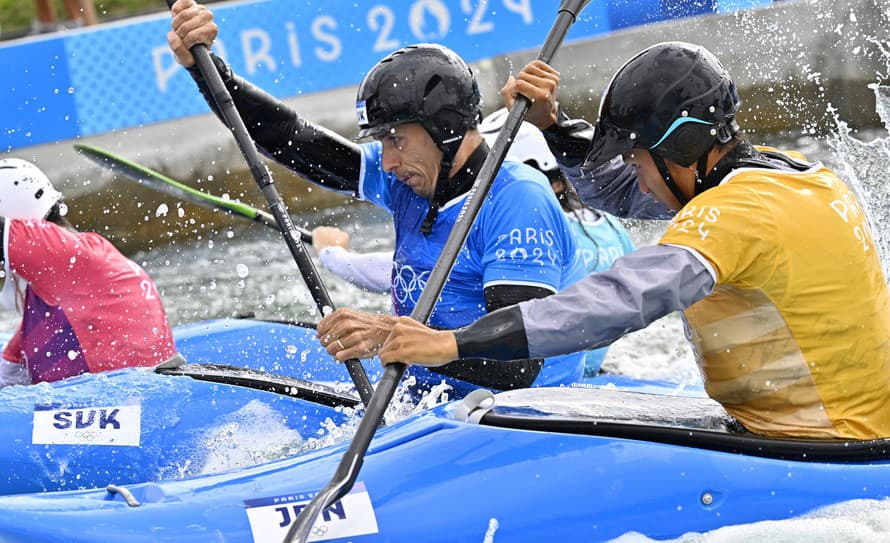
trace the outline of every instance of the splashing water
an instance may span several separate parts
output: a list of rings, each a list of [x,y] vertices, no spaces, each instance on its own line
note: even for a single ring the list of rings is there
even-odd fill
[[[890,135],[877,138],[869,142],[864,142],[853,136],[853,132],[846,123],[835,116],[838,132],[828,139],[827,143],[836,156],[839,165],[835,167],[836,172],[851,185],[865,204],[867,214],[882,263],[885,278],[890,278],[890,167]],[[874,90],[876,98],[876,110],[880,116],[885,127],[890,133],[890,86],[874,84],[869,87]]]
[[[887,535],[890,530],[890,500],[855,500],[819,509],[797,518],[783,521],[766,521],[744,525],[723,527],[703,534],[690,533],[669,541],[673,543],[759,543],[765,541],[773,543],[793,543],[804,541],[811,543],[834,543],[838,542],[879,543],[887,541]],[[636,532],[631,532],[611,541],[611,543],[652,543],[656,541]]]
[[[289,456],[298,452],[302,449],[304,441],[299,432],[288,428],[281,419],[281,415],[269,406],[257,401],[252,401],[237,412],[232,414],[220,425],[207,431],[202,440],[207,453],[201,473],[214,473],[254,465]]]
[[[483,543],[494,543],[494,536],[496,532],[499,527],[499,521],[495,518],[491,518],[489,521],[489,525],[484,537]]]
[[[401,381],[392,401],[388,406],[384,417],[387,423],[390,424],[414,414],[429,410],[436,406],[449,401],[450,397],[448,393],[452,387],[443,381],[429,390],[419,395],[415,391],[416,379],[412,374]]]
[[[338,408],[338,412],[342,409],[348,416],[345,422],[338,424],[329,418],[321,422],[318,432],[319,436],[308,438],[301,446],[297,454],[301,454],[307,452],[320,449],[351,439],[357,429],[360,422],[361,418],[353,408]]]
[[[246,404],[240,409],[222,418],[219,423],[205,430],[191,451],[183,451],[183,459],[176,465],[165,468],[158,475],[158,480],[177,479],[203,474],[211,474],[251,466],[296,454],[302,451],[306,442],[297,430],[288,427],[282,419],[282,415],[274,408],[260,401],[255,400]]]

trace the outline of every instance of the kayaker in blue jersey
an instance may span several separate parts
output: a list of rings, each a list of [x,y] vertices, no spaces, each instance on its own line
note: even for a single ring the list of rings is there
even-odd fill
[[[616,259],[635,249],[634,245],[627,231],[616,218],[589,208],[582,203],[562,173],[542,134],[533,124],[523,123],[509,148],[505,160],[527,164],[543,172],[547,177],[577,239],[579,253],[588,274],[608,270]],[[317,250],[321,264],[351,283],[371,292],[389,292],[392,266],[392,254],[388,252],[358,253],[349,250],[349,235],[341,230],[329,227],[317,227],[313,232],[313,245]],[[507,109],[500,109],[485,117],[480,124],[480,131],[487,143],[493,143],[507,116]],[[584,377],[594,377],[600,370],[607,348],[589,350],[585,356]]]
[[[588,204],[625,216],[674,217],[660,243],[620,257],[609,271],[586,277],[563,292],[500,310],[456,331],[432,331],[406,317],[399,320],[379,355],[383,362],[408,361],[432,366],[460,357],[511,358],[550,355],[605,345],[671,312],[680,310],[708,393],[750,431],[769,436],[859,439],[890,438],[890,296],[865,211],[852,189],[823,164],[806,162],[801,154],[753,146],[741,132],[735,117],[740,102],[733,80],[714,55],[701,46],[670,41],[642,50],[618,71],[604,94],[597,125],[571,120],[559,110],[555,95],[560,74],[542,62],[532,62],[504,89],[509,101],[518,92],[533,100],[529,119],[543,131],[562,168]]]
[[[370,69],[359,89],[355,106],[361,138],[373,138],[372,142],[357,144],[301,117],[296,111],[237,76],[218,56],[213,59],[259,149],[312,183],[376,204],[392,214],[396,234],[392,280],[393,309],[397,315],[410,315],[489,149],[476,127],[481,117],[481,98],[474,74],[461,58],[446,47],[422,43],[395,51]],[[460,327],[493,310],[554,293],[585,275],[574,238],[545,176],[524,164],[508,163],[501,168],[429,321],[433,327],[448,329]],[[413,370],[418,381],[434,385],[447,376],[459,395],[479,385],[496,389],[568,384],[582,377],[583,356],[574,354],[545,360],[524,358],[508,364],[460,361],[432,370]],[[318,322],[319,339],[338,360],[375,355],[397,317],[340,309]],[[172,8],[173,19],[168,41],[178,62],[189,69],[212,108],[216,107],[188,49],[196,43],[212,44],[218,32],[210,11],[191,0],[178,0]]]

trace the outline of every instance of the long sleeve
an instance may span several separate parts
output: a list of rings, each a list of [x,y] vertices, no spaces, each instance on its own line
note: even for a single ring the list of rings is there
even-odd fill
[[[460,356],[507,360],[517,358],[553,356],[607,345],[629,332],[640,329],[670,312],[683,309],[709,294],[715,285],[713,273],[696,254],[687,249],[673,246],[658,245],[638,250],[617,260],[609,271],[585,277],[562,292],[544,298],[532,300],[487,315],[473,324],[455,331]]]
[[[260,151],[307,180],[330,189],[357,195],[362,162],[361,151],[359,145],[321,126],[307,121],[290,107],[232,72],[229,66],[214,55],[213,60],[250,134]],[[220,112],[205,81],[197,68],[192,66],[189,71],[212,110],[222,119]]]
[[[663,204],[639,189],[635,170],[618,157],[598,168],[593,170],[587,167],[586,157],[594,134],[594,128],[588,122],[581,119],[571,119],[561,110],[556,123],[542,132],[562,171],[571,182],[582,200],[590,207],[624,218],[651,219],[670,219],[674,213]]]
[[[348,282],[370,292],[386,293],[391,291],[392,257],[392,252],[356,253],[338,246],[331,246],[319,251],[319,259],[323,266]]]

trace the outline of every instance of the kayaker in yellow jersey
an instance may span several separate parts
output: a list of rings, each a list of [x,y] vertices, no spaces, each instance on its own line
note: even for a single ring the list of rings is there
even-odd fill
[[[609,271],[588,276],[560,293],[492,313],[461,329],[435,332],[405,317],[394,327],[379,355],[384,363],[402,360],[429,366],[464,357],[503,359],[551,355],[607,344],[675,310],[682,310],[687,332],[703,375],[706,391],[751,432],[771,436],[862,439],[890,437],[890,298],[868,221],[859,200],[844,181],[820,163],[809,163],[798,153],[753,146],[741,132],[735,118],[740,103],[734,82],[715,56],[700,46],[670,41],[640,51],[617,72],[603,98],[596,126],[566,117],[555,98],[560,74],[544,63],[533,61],[503,89],[508,100],[520,92],[534,101],[528,119],[541,128],[561,166],[587,204],[623,217],[674,218],[659,244],[620,257]]]

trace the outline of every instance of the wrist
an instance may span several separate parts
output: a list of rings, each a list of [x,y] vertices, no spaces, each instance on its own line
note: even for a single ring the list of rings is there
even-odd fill
[[[390,329],[396,325],[400,317],[393,315],[383,314],[379,314],[378,317],[381,323],[388,329]]]
[[[439,338],[442,351],[440,359],[447,363],[451,361],[459,359],[459,351],[455,334],[449,330],[444,330],[436,332]]]
[[[557,110],[552,118],[553,120],[552,124],[541,130],[553,134],[558,134],[561,130],[565,128],[572,119],[557,105]]]

